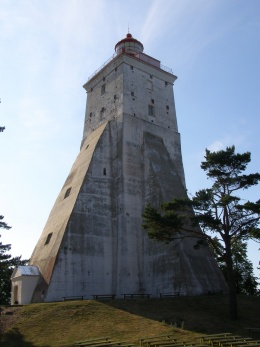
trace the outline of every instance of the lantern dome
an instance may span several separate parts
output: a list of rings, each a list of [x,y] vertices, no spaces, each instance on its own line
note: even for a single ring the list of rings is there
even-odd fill
[[[129,33],[128,33],[125,38],[118,42],[115,46],[115,50],[117,54],[121,53],[122,51],[127,53],[129,54],[133,54],[133,55],[140,52],[143,52],[144,48],[142,43],[139,41],[133,38],[131,34]]]

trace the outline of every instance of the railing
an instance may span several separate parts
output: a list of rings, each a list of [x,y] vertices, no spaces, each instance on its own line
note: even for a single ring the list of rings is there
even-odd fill
[[[89,77],[88,78],[89,81],[92,78],[99,72],[109,63],[117,56],[123,53],[128,54],[126,53],[125,52],[123,48],[120,53],[116,52],[105,62]],[[172,69],[165,66],[161,64],[160,65],[160,69],[161,69],[171,74],[173,74],[173,73]],[[143,61],[143,60],[137,57],[134,57],[137,59],[141,61]]]
[[[161,64],[160,63],[160,68],[165,71],[171,74],[173,74],[173,73],[172,69],[165,66]]]
[[[117,55],[117,53],[115,53],[104,63],[103,64],[103,65],[98,68],[88,79],[89,80],[100,71],[101,71],[103,67],[104,67],[114,59]]]

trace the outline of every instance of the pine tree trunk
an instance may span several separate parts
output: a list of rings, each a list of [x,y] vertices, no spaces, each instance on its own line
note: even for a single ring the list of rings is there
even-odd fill
[[[226,257],[227,275],[228,279],[229,297],[229,309],[230,317],[232,320],[236,320],[238,318],[237,301],[236,285],[232,259],[231,248],[230,242],[226,242]]]

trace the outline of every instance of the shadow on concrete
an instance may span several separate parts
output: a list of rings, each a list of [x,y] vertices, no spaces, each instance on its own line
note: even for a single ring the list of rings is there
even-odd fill
[[[24,340],[24,336],[20,333],[18,329],[13,329],[1,335],[0,338],[0,346],[3,347],[35,347],[35,345],[29,342]],[[49,347],[47,346],[42,346],[45,347]]]

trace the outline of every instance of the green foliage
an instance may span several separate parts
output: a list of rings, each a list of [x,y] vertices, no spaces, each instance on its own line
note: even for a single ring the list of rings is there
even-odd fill
[[[7,252],[9,252],[11,248],[11,245],[9,244],[3,245],[1,241],[0,243],[0,271],[6,265],[4,265],[11,257],[11,255],[6,253]],[[2,216],[0,216],[0,228],[6,229],[10,229],[11,227],[6,224],[3,220],[4,217]],[[1,234],[0,236],[1,238]]]
[[[171,242],[177,238],[181,238],[182,232],[185,227],[185,221],[188,222],[186,214],[181,212],[186,212],[186,208],[185,203],[189,204],[188,201],[184,203],[176,199],[176,200],[169,203],[166,203],[161,206],[163,212],[159,213],[156,209],[149,204],[146,207],[143,216],[143,228],[147,229],[149,237],[153,239],[167,243]],[[182,203],[182,205],[179,204]]]
[[[236,294],[255,295],[259,294],[257,289],[258,285],[257,278],[253,272],[253,266],[252,262],[248,259],[247,254],[247,243],[239,240],[233,243],[232,250],[232,258],[234,269],[234,274],[236,286]],[[225,278],[227,279],[227,268],[222,256],[218,256],[214,251],[216,259],[221,270]],[[223,255],[224,253],[223,247],[220,243],[219,246],[222,250]]]
[[[259,173],[250,174],[246,175],[241,173],[247,169],[247,165],[251,160],[251,154],[248,152],[241,154],[236,154],[234,145],[218,152],[212,152],[206,149],[205,161],[202,162],[201,167],[206,173],[207,177],[213,181],[211,188],[203,189],[198,191],[193,198],[177,199],[167,203],[162,203],[160,211],[150,205],[146,206],[143,216],[143,227],[148,231],[148,236],[159,241],[169,242],[187,237],[193,237],[197,239],[196,243],[193,247],[198,248],[207,243],[213,248],[215,253],[222,258],[226,266],[228,284],[230,296],[233,302],[230,306],[231,310],[230,312],[232,319],[237,317],[235,297],[236,291],[234,267],[232,255],[234,245],[241,241],[246,241],[250,239],[259,241],[260,237],[259,218],[260,220],[260,200],[253,202],[248,201],[244,203],[237,194],[237,191],[247,189],[258,184],[260,177]]]
[[[10,229],[11,227],[6,224],[8,223],[3,222],[4,217],[1,215],[0,216],[0,228],[6,229]]]
[[[12,255],[8,252],[12,249],[10,244],[4,244],[0,241],[0,304],[9,304],[10,302],[11,283],[10,280],[13,270],[16,266],[22,265],[26,265],[28,261],[26,260],[21,260],[21,256],[19,257],[12,257]],[[8,231],[11,227],[6,224],[3,220],[4,216],[0,216],[0,228],[7,229]]]
[[[206,149],[206,161],[201,163],[201,167],[206,173],[208,177],[213,180],[213,184],[211,188],[202,190],[196,193],[193,199],[197,220],[204,232],[217,232],[222,239],[247,239],[251,238],[256,239],[260,238],[259,220],[260,208],[260,201],[241,203],[241,198],[235,195],[236,191],[247,189],[252,186],[257,185],[260,179],[260,173],[245,175],[240,173],[246,169],[246,168],[252,157],[249,152],[242,154],[235,154],[235,146],[231,147],[227,147],[226,151],[212,152]],[[206,223],[203,223],[206,215],[207,217]]]

